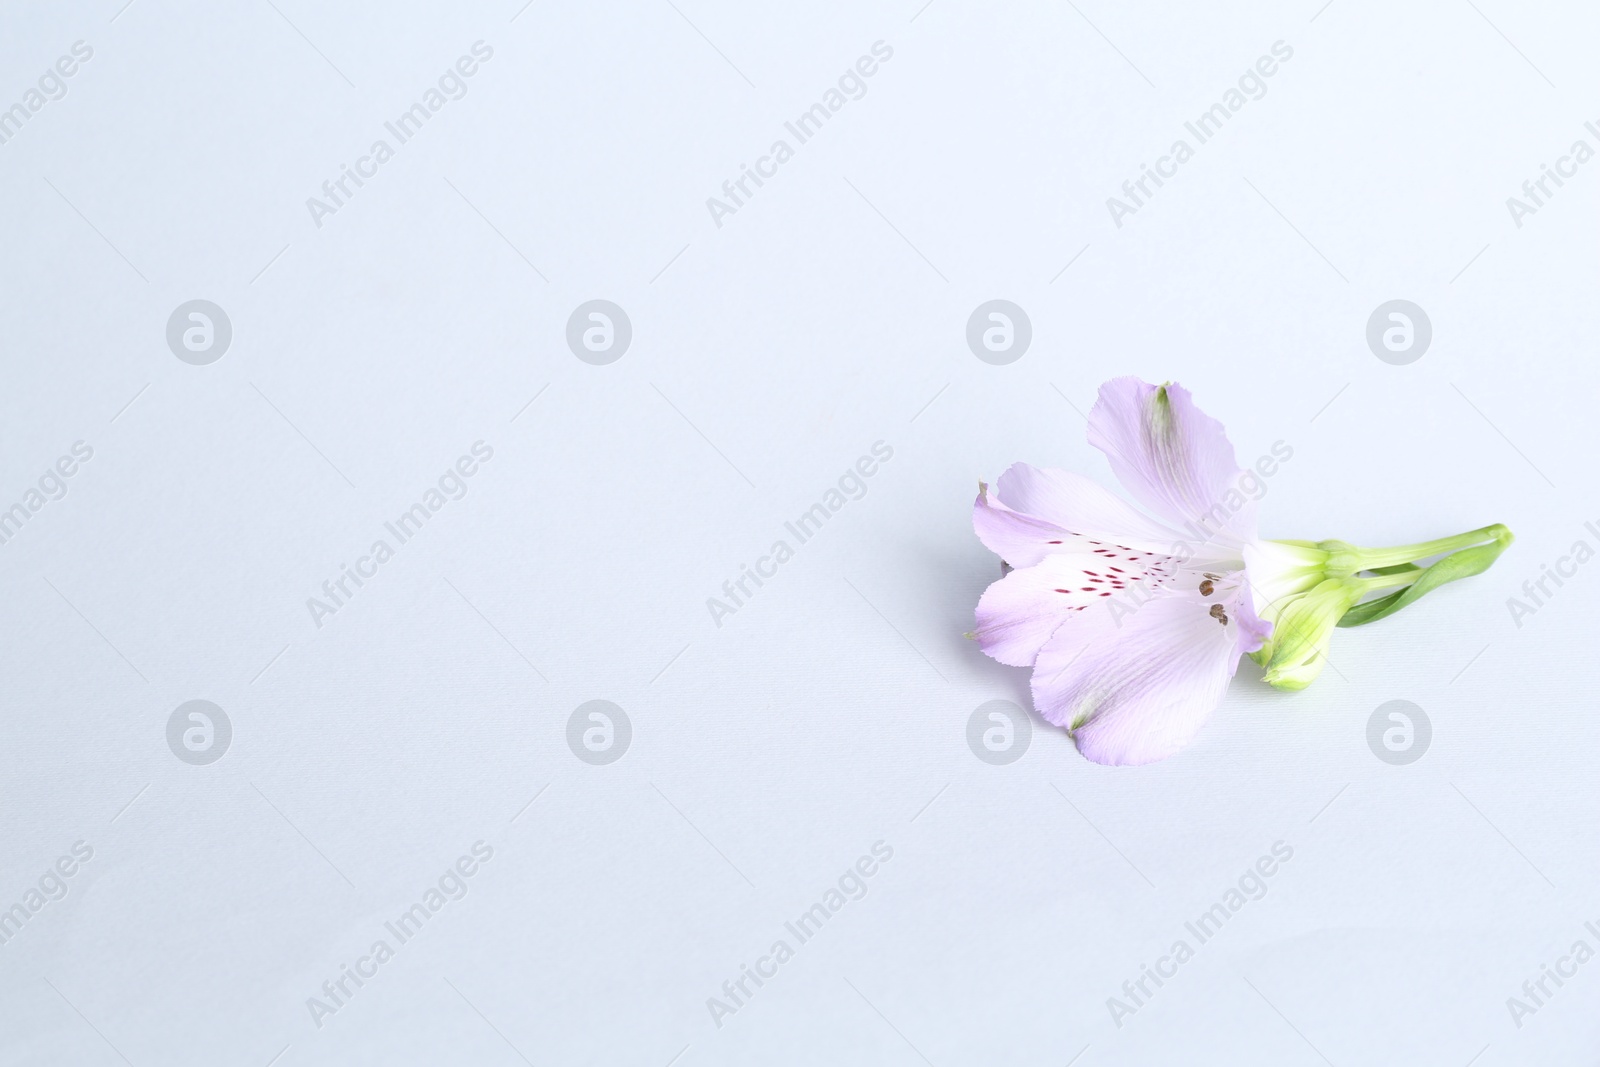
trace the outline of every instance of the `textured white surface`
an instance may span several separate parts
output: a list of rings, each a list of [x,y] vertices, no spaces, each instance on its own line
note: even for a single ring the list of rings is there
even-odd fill
[[[0,17],[0,108],[82,40],[94,54],[0,149],[5,377],[0,396],[0,509],[82,440],[94,455],[0,550],[6,733],[0,777],[0,907],[19,900],[80,840],[94,855],[0,950],[0,1059],[9,1064],[1080,1064],[1584,1064],[1600,1047],[1600,964],[1586,964],[1517,1027],[1506,1002],[1599,923],[1595,566],[1587,564],[1519,627],[1505,602],[1593,531],[1598,159],[1515,226],[1505,200],[1594,131],[1596,14],[1577,4],[1397,4],[819,3],[767,9],[703,0],[414,6],[116,1],[12,8]],[[1027,701],[1026,672],[989,663],[961,635],[997,563],[970,534],[973,487],[1019,459],[1110,478],[1081,421],[1101,380],[1124,373],[1187,384],[1249,462],[1282,440],[1294,449],[1260,504],[1264,534],[1398,544],[1505,521],[1520,538],[1491,572],[1335,640],[1332,671],[1300,695],[1268,690],[1247,661],[1213,723],[1176,759],[1141,770],[1097,768],[1042,722],[1019,762],[991,767],[967,748],[967,718],[986,700]],[[1281,40],[1294,55],[1143,207],[1116,227],[1105,204]],[[306,603],[481,440],[493,451],[465,487],[319,628]],[[737,612],[715,625],[705,605],[881,440],[893,458]],[[479,40],[494,54],[343,206],[316,225],[306,205]],[[1107,1005],[1280,840],[1294,855],[1138,1012],[1116,1024]],[[893,56],[720,227],[705,205],[880,40]],[[1417,363],[1381,363],[1363,338],[1373,308],[1400,297],[1426,309],[1435,337]],[[1027,310],[1033,343],[1017,363],[992,367],[967,350],[967,316],[996,297]],[[563,340],[569,314],[592,298],[625,308],[633,342],[614,364],[582,363]],[[1368,750],[1367,719],[1389,699],[1414,701],[1434,726],[1424,759],[1391,767]],[[163,334],[175,307],[214,300],[233,323],[230,349],[205,367],[177,360]],[[223,759],[192,767],[167,747],[168,717],[195,698],[224,708],[234,733]],[[609,766],[582,763],[566,744],[568,716],[595,698],[626,709],[632,744]],[[480,840],[493,857],[403,946],[385,929]],[[894,854],[806,945],[785,930],[881,840]],[[306,1001],[382,938],[396,954],[318,1027]],[[718,1027],[706,1003],[782,938],[796,955]]]

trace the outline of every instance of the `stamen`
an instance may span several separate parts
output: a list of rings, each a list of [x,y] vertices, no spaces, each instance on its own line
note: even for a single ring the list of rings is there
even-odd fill
[[[1218,620],[1222,625],[1226,626],[1228,621],[1225,607],[1221,604],[1213,604],[1209,612],[1210,616]]]
[[[1203,596],[1209,597],[1213,592],[1214,588],[1213,583],[1210,579],[1204,579],[1199,585],[1199,590]]]

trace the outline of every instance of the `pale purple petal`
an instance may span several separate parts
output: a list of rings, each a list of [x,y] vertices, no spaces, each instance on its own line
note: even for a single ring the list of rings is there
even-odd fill
[[[1171,528],[1148,517],[1119,497],[1090,479],[1069,471],[1050,468],[1036,468],[1024,463],[1015,463],[998,479],[995,497],[1007,508],[1038,518],[1075,533],[1105,541],[1112,541],[1156,551],[1169,551],[1180,535]]]
[[[1095,589],[1083,572],[1086,553],[1051,555],[1032,567],[1018,569],[991,584],[980,599],[976,612],[977,625],[973,635],[985,653],[998,661],[1013,666],[1032,666],[1038,653],[1063,622],[1086,607],[1097,594],[1082,589]]]
[[[1243,650],[1260,645],[1260,625],[1241,590],[1228,606],[1229,620],[1223,623],[1209,613],[1214,602],[1176,590],[1156,596],[1133,612],[1087,611],[1055,629],[1036,657],[1032,686],[1035,707],[1049,722],[1068,727],[1085,757],[1102,764],[1144,764],[1168,757],[1188,743],[1220,703]]]
[[[1031,567],[1075,537],[1065,529],[1039,518],[1012,510],[991,497],[986,487],[980,484],[980,491],[974,505],[973,520],[974,528],[981,541],[1003,561],[1017,568]]]
[[[1189,392],[1178,385],[1154,386],[1129,376],[1106,382],[1089,417],[1089,442],[1104,452],[1121,484],[1137,499],[1163,519],[1206,537],[1222,531],[1222,539],[1235,543],[1255,539],[1255,502],[1239,490],[1241,471],[1222,425],[1195,407]]]
[[[1238,650],[1242,654],[1253,653],[1262,647],[1273,632],[1274,624],[1260,618],[1256,611],[1254,598],[1248,584],[1243,584],[1227,603],[1228,617],[1237,625],[1229,627],[1237,631]],[[1238,575],[1245,582],[1249,582],[1244,571]]]
[[[1081,538],[1072,538],[1032,567],[1018,569],[990,585],[978,603],[975,636],[984,652],[1000,662],[1015,666],[1032,666],[1039,651],[1064,622],[1092,627],[1093,623],[1077,623],[1079,616],[1104,615],[1109,601],[1115,600],[1129,614],[1174,577],[1180,567],[1177,560]]]

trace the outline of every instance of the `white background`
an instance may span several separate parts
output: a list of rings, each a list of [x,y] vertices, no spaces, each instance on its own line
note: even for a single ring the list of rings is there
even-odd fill
[[[1600,1043],[1600,964],[1589,964],[1518,1028],[1506,1003],[1600,919],[1592,565],[1516,626],[1506,604],[1599,520],[1593,466],[1599,160],[1516,227],[1505,202],[1600,119],[1592,10],[1497,0],[1299,3],[815,3],[764,8],[705,0],[394,5],[112,0],[11,7],[0,19],[0,108],[15,103],[79,39],[94,56],[0,151],[5,376],[0,395],[0,509],[14,504],[79,439],[95,455],[0,551],[6,735],[0,772],[0,906],[10,906],[79,840],[95,855],[0,951],[0,1059],[9,1064],[1080,1064],[1589,1064]],[[972,710],[993,698],[1027,703],[1027,672],[990,663],[961,635],[997,564],[969,529],[974,486],[1019,460],[1110,478],[1081,421],[1101,381],[1125,373],[1186,384],[1250,463],[1281,440],[1294,449],[1261,502],[1263,535],[1401,544],[1504,521],[1519,538],[1492,571],[1334,640],[1331,669],[1303,694],[1273,692],[1247,660],[1216,717],[1184,753],[1142,770],[1095,767],[1041,720],[1020,762],[980,763],[964,740]],[[306,1003],[479,839],[495,849],[469,886],[320,1028]],[[715,626],[705,604],[880,439],[894,458],[737,613]],[[719,1028],[707,1002],[880,839],[895,855],[821,932]],[[480,439],[494,458],[335,615],[315,625],[306,603]],[[1106,1004],[1279,840],[1294,857],[1147,1005],[1117,1026]],[[340,211],[315,224],[305,204],[480,39],[494,56]],[[1294,55],[1140,212],[1115,226],[1105,204],[1281,39]],[[894,50],[866,87],[720,228],[705,206],[879,40]],[[1395,297],[1425,308],[1435,339],[1419,362],[1391,367],[1366,347],[1367,316]],[[994,297],[1026,309],[1034,341],[1017,363],[991,367],[966,348],[967,316]],[[625,308],[634,340],[610,366],[581,363],[563,338],[569,314],[595,297]],[[592,698],[625,708],[634,737],[619,762],[591,767],[567,748],[567,717]],[[221,305],[234,331],[223,359],[194,367],[167,348],[168,315],[196,297]],[[192,767],[167,747],[167,717],[192,698],[219,704],[234,727],[224,758]],[[1414,701],[1434,725],[1422,760],[1392,767],[1367,747],[1367,719],[1389,699]]]

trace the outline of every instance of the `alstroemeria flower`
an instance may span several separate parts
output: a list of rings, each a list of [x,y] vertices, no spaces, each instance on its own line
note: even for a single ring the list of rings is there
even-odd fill
[[[1281,688],[1302,688],[1321,670],[1331,628],[1380,618],[1444,582],[1483,570],[1510,540],[1505,527],[1491,527],[1440,542],[1367,552],[1339,542],[1264,542],[1257,537],[1255,500],[1243,490],[1261,483],[1238,466],[1223,427],[1196,407],[1186,389],[1120,377],[1103,385],[1089,417],[1088,440],[1103,452],[1121,483],[1148,515],[1077,473],[1015,464],[1000,477],[993,495],[981,484],[973,515],[977,535],[1010,569],[979,600],[974,636],[986,654],[1005,664],[1032,667],[1033,705],[1048,722],[1068,729],[1084,756],[1104,764],[1143,764],[1167,757],[1188,743],[1220,703],[1243,654],[1253,653],[1267,665],[1267,679]],[[1411,562],[1448,551],[1456,553],[1428,569]],[[1357,606],[1368,592],[1398,591]]]

